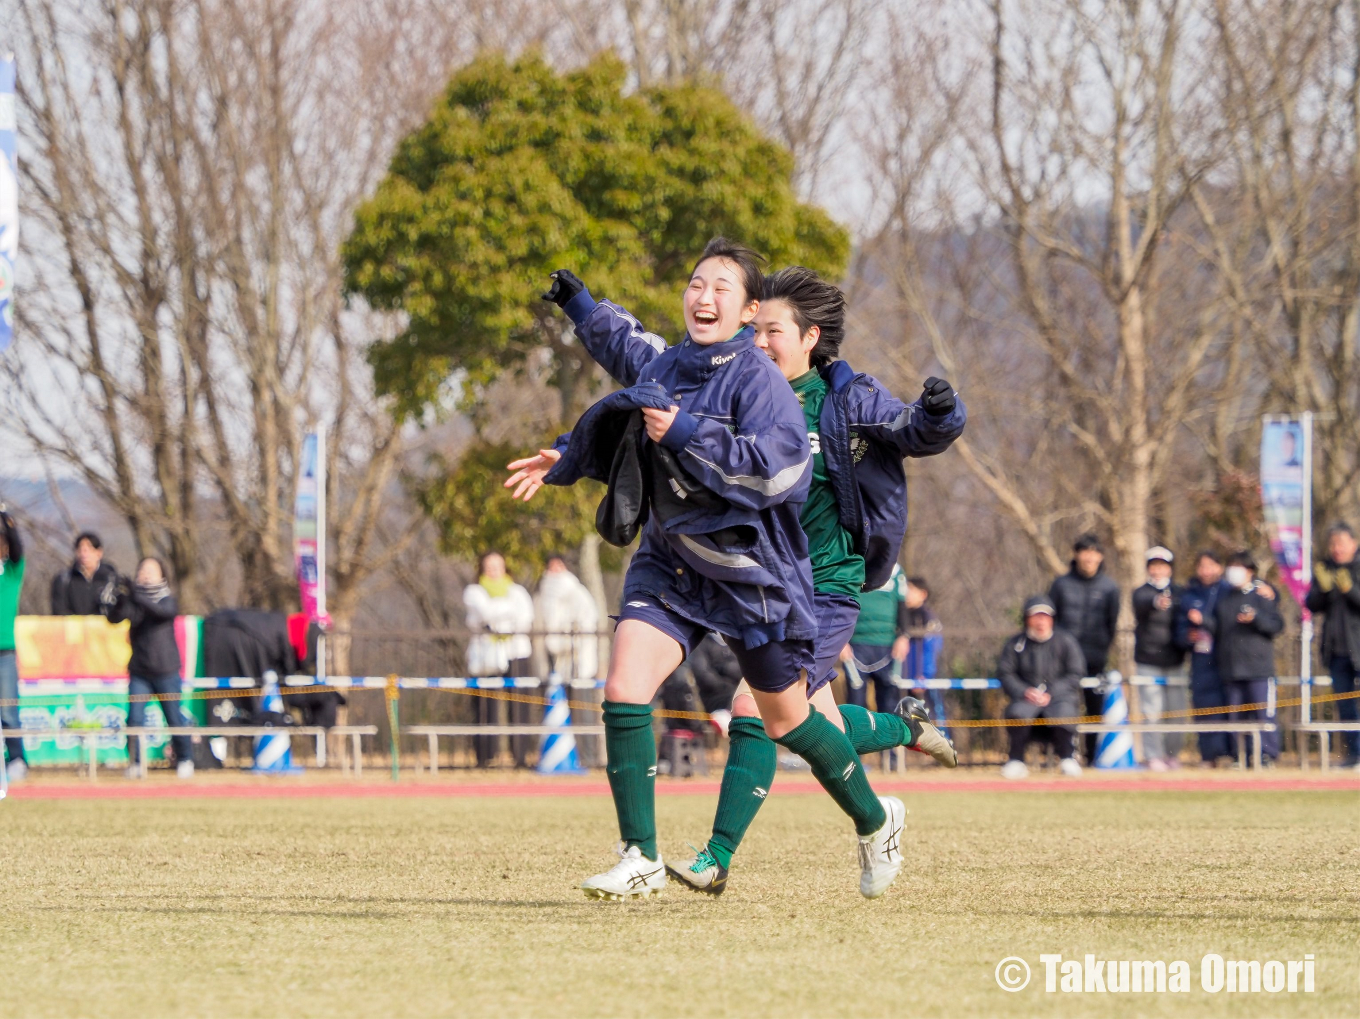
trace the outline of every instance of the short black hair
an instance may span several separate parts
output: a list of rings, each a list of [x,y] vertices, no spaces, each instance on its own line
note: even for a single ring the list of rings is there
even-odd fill
[[[791,266],[765,277],[763,301],[780,300],[788,304],[801,335],[805,335],[814,325],[819,329],[819,340],[810,353],[811,365],[815,368],[823,367],[836,359],[844,337],[845,297],[839,288],[823,280],[813,270],[800,266]]]
[[[745,291],[747,303],[761,300],[763,296],[763,285],[764,279],[762,266],[767,260],[749,247],[717,235],[709,241],[691,271],[691,278],[701,262],[710,258],[720,258],[733,262],[738,268]]]
[[[928,595],[930,594],[930,589],[924,577],[918,576],[911,576],[907,578],[909,585],[923,591]]]
[[[1230,554],[1227,559],[1227,565],[1231,566],[1236,565],[1245,567],[1249,569],[1254,573],[1260,573],[1256,560],[1250,551],[1246,550],[1242,550]]]
[[[1350,524],[1344,521],[1337,521],[1328,528],[1327,535],[1329,540],[1334,536],[1338,534],[1345,534],[1355,540],[1355,533]]]
[[[1089,550],[1094,550],[1103,553],[1104,551],[1101,541],[1095,533],[1091,532],[1086,532],[1078,537],[1075,541],[1073,547],[1074,552],[1079,552]]]
[[[94,549],[102,550],[102,541],[97,533],[90,531],[84,531],[77,535],[73,543],[73,549],[78,549],[79,545],[84,541],[88,541]]]
[[[1196,553],[1195,560],[1196,563],[1206,558],[1220,565],[1223,565],[1223,558],[1219,553],[1211,549],[1201,549]]]

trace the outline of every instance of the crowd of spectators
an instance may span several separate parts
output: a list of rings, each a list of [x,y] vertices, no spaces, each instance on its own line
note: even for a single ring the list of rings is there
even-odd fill
[[[1275,641],[1285,628],[1277,595],[1248,551],[1223,558],[1210,549],[1198,553],[1184,585],[1175,580],[1176,557],[1168,547],[1147,550],[1145,582],[1131,592],[1135,712],[1149,722],[1184,716],[1188,706],[1235,720],[1274,719]],[[1023,629],[1005,640],[995,672],[1007,697],[1006,719],[1025,723],[1102,714],[1104,687],[1081,680],[1105,675],[1118,630],[1123,592],[1106,570],[1104,550],[1096,535],[1084,534],[1074,544],[1069,570],[1023,606]],[[535,596],[512,578],[500,553],[490,551],[479,560],[478,580],[464,590],[469,676],[521,678],[532,674],[533,635],[542,636],[548,671],[559,679],[595,679],[600,669],[598,603],[560,555],[548,559]],[[130,579],[105,560],[101,537],[87,530],[75,539],[73,561],[51,580],[51,610],[56,615],[102,615],[114,622],[128,620],[131,648],[129,726],[142,725],[148,700],[157,699],[167,720],[188,725],[179,703],[182,664],[173,626],[179,608],[163,563],[147,556]],[[937,719],[944,720],[943,693],[925,686],[937,671],[944,634],[925,579],[895,569],[883,587],[864,594],[858,626],[844,652],[847,700],[891,711],[905,691],[929,701]],[[206,672],[271,679],[315,666],[318,628],[303,616],[228,608],[205,617],[203,635]],[[1353,528],[1341,522],[1327,532],[1326,554],[1315,566],[1305,606],[1322,620],[1319,650],[1336,694],[1354,693],[1360,673],[1360,566]],[[22,740],[7,734],[19,728],[14,623],[25,564],[23,544],[12,516],[0,512],[0,708],[9,776],[22,779],[27,769]],[[741,670],[720,638],[704,640],[661,689],[662,702],[673,710],[707,712],[722,728]],[[1072,724],[1009,725],[1007,778],[1027,775],[1026,751],[1035,740],[1052,747],[1062,772],[1075,775],[1095,758],[1095,734],[1078,746]],[[1142,762],[1156,772],[1178,767],[1184,742],[1179,734],[1153,732],[1142,737]],[[334,726],[343,696],[328,690],[296,701],[306,724]],[[533,723],[531,706],[478,697],[479,721]],[[1228,733],[1204,732],[1195,737],[1203,766],[1232,764],[1234,744]],[[210,707],[216,721],[259,721],[258,699],[232,693]],[[188,737],[175,736],[171,746],[180,776],[192,776],[195,762]],[[1346,732],[1343,745],[1346,766],[1360,766],[1360,732]],[[493,737],[477,738],[478,762],[489,764],[503,744]],[[1268,732],[1261,742],[1266,761],[1279,757],[1279,733]],[[509,742],[518,763],[525,764],[533,740],[518,737]],[[1357,701],[1343,698],[1337,706],[1341,721],[1356,721]]]
[[[1259,568],[1251,552],[1239,551],[1224,559],[1210,549],[1197,553],[1192,578],[1183,586],[1174,581],[1175,555],[1158,545],[1146,551],[1146,580],[1130,594],[1134,624],[1133,672],[1138,714],[1149,723],[1186,715],[1187,704],[1202,711],[1199,720],[1275,721],[1275,641],[1286,628],[1275,589],[1258,576]],[[1096,536],[1087,534],[1075,541],[1070,571],[1055,579],[1047,595],[1030,598],[1024,606],[1024,631],[1007,639],[998,660],[997,675],[1009,699],[1007,719],[1042,719],[1101,715],[1104,684],[1082,684],[1082,679],[1103,676],[1116,635],[1121,602],[1119,585],[1104,573],[1104,553]],[[1360,671],[1360,574],[1354,530],[1340,522],[1327,532],[1327,556],[1315,565],[1305,605],[1322,619],[1321,655],[1336,694],[1352,694]],[[1027,745],[1034,737],[1052,745],[1064,773],[1078,772],[1072,725],[1047,725],[1041,730],[1024,725],[1010,728],[1010,755],[1002,774],[1023,778]],[[1154,772],[1178,767],[1183,741],[1179,734],[1154,732],[1143,735],[1143,763]],[[1232,742],[1228,732],[1197,733],[1198,749],[1204,767],[1233,763]],[[1345,733],[1345,766],[1360,766],[1360,732]],[[1262,757],[1275,762],[1280,752],[1279,731],[1262,732]],[[1337,701],[1340,721],[1355,721],[1358,707],[1352,698]],[[1082,749],[1086,762],[1094,760],[1098,734],[1088,734]]]

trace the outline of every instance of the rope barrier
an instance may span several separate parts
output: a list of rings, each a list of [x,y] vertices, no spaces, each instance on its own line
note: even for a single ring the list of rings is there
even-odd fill
[[[1096,724],[1104,720],[1099,714],[1055,718],[1011,719],[976,719],[946,720],[941,724],[947,728],[1003,728],[1025,726]],[[470,687],[427,686],[414,688],[508,702],[547,706],[550,701],[546,697]],[[1269,709],[1270,702],[1256,702],[1232,706],[1181,709],[1160,713],[1160,720],[1196,717]],[[199,700],[260,695],[261,688],[226,687],[189,691],[177,695],[180,700]],[[61,706],[74,694],[41,694],[26,698],[0,700],[0,706]],[[303,686],[280,686],[279,691],[283,697],[320,692],[339,692],[370,688],[325,684],[314,684]],[[713,716],[706,712],[659,709],[653,712],[654,717],[694,721],[711,721]],[[1313,705],[1360,698],[1360,691],[1345,693],[1317,694],[1310,699]],[[588,701],[570,700],[566,703],[571,710],[601,712],[603,705]],[[126,695],[129,703],[159,702],[160,694]],[[1299,706],[1305,701],[1302,697],[1275,700],[1275,708]],[[389,701],[395,697],[396,684],[390,680],[382,687]],[[1130,723],[1144,722],[1148,716],[1138,714],[1129,716]]]

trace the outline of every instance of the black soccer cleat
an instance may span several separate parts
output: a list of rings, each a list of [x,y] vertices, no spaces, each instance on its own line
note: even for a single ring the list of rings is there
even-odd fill
[[[904,695],[897,705],[896,712],[906,723],[913,737],[908,749],[928,755],[946,768],[956,768],[958,761],[953,743],[930,721],[929,707],[919,698]]]

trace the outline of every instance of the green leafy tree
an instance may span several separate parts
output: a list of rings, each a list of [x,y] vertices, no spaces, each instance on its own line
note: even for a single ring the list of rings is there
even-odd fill
[[[563,419],[572,418],[590,394],[584,383],[592,364],[556,309],[537,299],[550,271],[566,266],[579,272],[596,293],[623,302],[658,332],[680,336],[679,293],[697,251],[714,234],[731,235],[767,255],[775,265],[801,263],[838,278],[848,257],[848,235],[820,209],[798,201],[791,184],[793,159],[718,91],[687,83],[627,94],[625,65],[608,56],[570,74],[558,74],[535,54],[513,63],[487,54],[456,74],[427,121],[400,144],[376,193],[356,213],[355,229],[343,248],[348,288],[377,308],[405,312],[408,325],[400,335],[370,351],[378,390],[396,397],[401,413],[415,414],[434,401],[451,372],[462,371],[473,392],[503,372],[518,369],[535,353],[548,350]]]
[[[558,74],[535,54],[513,63],[488,54],[457,73],[426,122],[401,142],[376,193],[357,210],[354,230],[343,248],[347,289],[378,309],[403,312],[408,325],[394,340],[373,345],[370,354],[379,393],[394,396],[399,414],[419,415],[456,371],[465,381],[464,397],[475,396],[502,373],[520,370],[546,353],[563,420],[572,420],[592,394],[597,371],[558,310],[538,298],[554,268],[575,269],[597,294],[623,302],[657,332],[680,338],[679,297],[695,256],[712,235],[723,234],[750,244],[778,265],[801,263],[838,279],[848,258],[848,234],[821,210],[798,201],[791,183],[794,162],[788,152],[762,134],[720,91],[695,85],[673,85],[629,94],[624,64],[608,56],[570,74]],[[440,526],[444,551],[467,558],[487,547],[501,548],[520,569],[536,564],[550,551],[580,544],[584,573],[597,578],[599,541],[592,528],[599,486],[544,490],[527,506],[512,502],[500,488],[505,463],[524,451],[481,442],[467,451],[451,473],[444,465],[416,493],[428,515]]]

